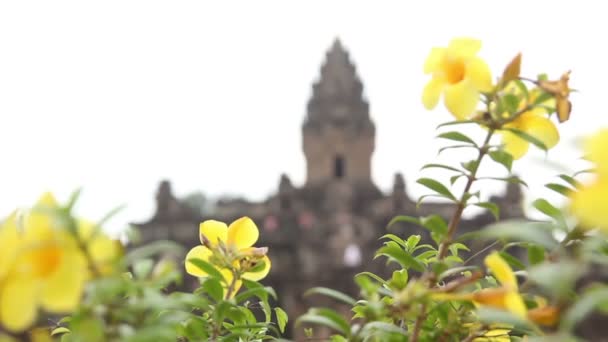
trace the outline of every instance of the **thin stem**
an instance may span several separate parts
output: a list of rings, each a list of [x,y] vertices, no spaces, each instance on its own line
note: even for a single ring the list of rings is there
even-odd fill
[[[422,304],[421,307],[421,313],[416,320],[413,328],[411,342],[418,342],[422,325],[422,323],[426,317],[426,304]]]
[[[238,278],[238,274],[234,271],[232,272],[233,278],[230,284],[229,285],[226,295],[226,298],[229,299],[232,295],[235,289],[236,283]]]
[[[83,254],[87,262],[89,268],[94,277],[96,278],[101,276],[101,273],[98,268],[91,254],[85,241],[83,241],[79,232],[77,224],[74,219],[69,217],[70,230],[76,241],[77,246]]]
[[[441,261],[446,257],[448,249],[452,242],[453,238],[461,219],[464,210],[466,206],[467,198],[470,189],[473,183],[476,179],[476,175],[482,160],[488,151],[488,145],[495,129],[490,128],[483,144],[480,148],[476,162],[468,177],[468,179],[455,211],[449,223],[448,228],[447,236],[442,242],[439,247],[438,260]]]
[[[479,150],[478,156],[475,164],[468,177],[468,179],[462,194],[459,200],[455,211],[450,220],[448,227],[448,231],[446,236],[439,246],[438,259],[440,261],[446,257],[448,249],[452,242],[453,238],[461,219],[468,197],[469,191],[473,183],[476,179],[476,175],[482,160],[489,150],[489,143],[495,130],[495,127],[490,127],[483,143]],[[423,322],[427,318],[426,308],[426,304],[422,304],[422,309],[415,322],[412,333],[411,342],[417,342],[419,339],[420,332]],[[429,281],[429,286],[433,286],[436,285],[436,277],[427,273],[426,275]]]

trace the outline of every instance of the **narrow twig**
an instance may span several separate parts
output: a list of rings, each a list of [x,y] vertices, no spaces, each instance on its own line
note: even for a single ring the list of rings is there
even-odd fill
[[[426,304],[422,304],[421,307],[421,313],[416,320],[413,328],[411,342],[418,342],[423,321],[425,320],[426,316]]]
[[[226,299],[230,299],[231,295],[233,294],[236,283],[238,279],[238,274],[234,271],[232,272],[233,278],[230,284],[229,285],[226,295]]]
[[[447,252],[458,227],[464,210],[466,206],[467,198],[470,189],[473,183],[476,179],[476,175],[482,160],[489,150],[489,143],[495,130],[495,127],[490,127],[483,143],[479,150],[478,156],[474,167],[468,176],[468,179],[459,201],[458,200],[456,209],[449,222],[447,235],[441,243],[439,249],[437,258],[440,262],[447,256]],[[423,321],[427,318],[426,308],[426,304],[422,304],[422,309],[415,322],[412,333],[411,342],[418,342]],[[427,276],[429,282],[429,286],[435,286],[437,280],[434,274],[430,274],[428,272],[422,277]]]
[[[494,132],[494,129],[489,129],[483,144],[479,149],[479,153],[474,167],[471,171],[461,197],[457,204],[456,210],[453,215],[449,223],[447,235],[446,237],[439,246],[438,259],[440,261],[446,257],[447,251],[452,242],[453,238],[461,219],[464,210],[466,206],[467,196],[472,185],[476,178],[475,178],[483,157],[487,154],[489,142]]]

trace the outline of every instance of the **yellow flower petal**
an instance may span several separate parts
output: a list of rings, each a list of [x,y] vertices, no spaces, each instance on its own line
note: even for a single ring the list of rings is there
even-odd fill
[[[465,78],[469,79],[475,88],[482,92],[489,92],[493,89],[492,82],[491,72],[487,63],[478,57],[473,57],[466,65]]]
[[[66,313],[72,311],[77,307],[81,297],[86,279],[87,273],[83,271],[87,268],[86,260],[78,253],[75,251],[71,253],[64,252],[64,257],[56,271],[47,278],[41,290],[40,303],[45,310],[56,313]]]
[[[603,177],[608,177],[608,128],[605,128],[585,139],[583,147],[585,152],[587,156],[590,161],[596,164],[596,169],[598,174]]]
[[[40,198],[38,200],[35,206],[38,207],[56,208],[59,206],[57,201],[53,194],[49,192],[45,192],[47,193],[42,194]]]
[[[525,319],[527,315],[527,309],[523,299],[518,292],[514,291],[509,291],[505,297],[505,308],[510,312],[520,317]]]
[[[207,276],[207,273],[203,271],[189,261],[191,259],[200,259],[204,261],[208,261],[212,253],[207,247],[201,246],[196,246],[190,250],[186,256],[185,260],[185,264],[186,272],[193,276],[202,277]]]
[[[549,149],[554,147],[558,143],[560,138],[558,130],[553,123],[543,115],[539,115],[544,110],[538,109],[522,114],[520,118],[517,119],[521,130],[539,140]]]
[[[112,272],[114,263],[122,253],[123,249],[121,243],[117,240],[112,239],[101,231],[99,230],[102,229],[90,221],[81,220],[78,224],[78,230],[79,236],[84,242],[88,249],[89,254],[94,262],[97,269],[101,274],[106,275]]]
[[[502,143],[504,146],[504,150],[510,154],[511,154],[514,159],[519,159],[525,155],[529,148],[529,143],[515,134],[511,132],[507,131],[501,131],[502,139]]]
[[[24,277],[12,277],[7,279],[4,284],[0,289],[0,320],[5,328],[15,332],[24,330],[33,324],[36,318],[37,311],[38,285],[34,278]]]
[[[260,271],[256,272],[248,272],[244,273],[242,277],[245,279],[254,281],[258,281],[262,279],[267,276],[270,270],[271,266],[271,262],[267,255],[262,258],[262,260],[265,264],[264,268]]]
[[[445,93],[445,104],[448,110],[459,120],[466,120],[474,111],[477,105],[479,98],[479,93],[472,85],[469,81],[465,80],[463,81],[447,87]]]
[[[259,231],[257,227],[253,221],[248,217],[242,217],[231,223],[228,229],[228,235],[227,242],[229,245],[236,246],[238,250],[247,248],[253,246],[258,239],[259,235]]]
[[[439,68],[446,55],[446,48],[432,48],[430,52],[425,61],[424,68],[424,73],[426,74],[434,72]]]
[[[455,38],[457,39],[452,39],[448,46],[447,51],[447,55],[454,56],[460,58],[468,58],[473,56],[477,54],[481,48],[481,41],[476,39],[466,38]]]
[[[581,224],[587,228],[599,228],[608,233],[608,201],[606,200],[608,197],[608,179],[600,177],[600,178],[591,184],[587,185],[572,193],[570,197],[571,199],[570,209],[574,215],[578,218]]]
[[[201,223],[199,227],[199,233],[201,237],[201,241],[203,244],[202,237],[203,236],[210,242],[212,246],[217,245],[219,240],[226,243],[227,239],[227,225],[223,222],[218,221],[214,220],[208,220]]]
[[[426,85],[423,90],[422,102],[426,109],[430,110],[434,108],[439,101],[440,95],[443,90],[445,85],[445,81],[440,77],[433,77]]]
[[[502,285],[514,290],[517,290],[518,286],[516,277],[511,268],[508,264],[496,251],[486,257],[484,261],[486,265],[490,270],[494,276]]]
[[[8,273],[16,257],[17,252],[20,248],[20,240],[16,224],[17,215],[13,212],[0,227],[0,279],[2,279],[5,274]]]

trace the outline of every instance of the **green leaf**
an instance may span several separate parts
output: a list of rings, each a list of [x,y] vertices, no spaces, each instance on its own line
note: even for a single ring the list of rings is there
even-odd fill
[[[427,164],[423,166],[420,170],[431,168],[440,168],[456,172],[462,173],[462,170],[459,169],[448,165],[440,164],[436,164],[430,163],[432,164]]]
[[[407,270],[403,269],[399,270],[393,271],[391,279],[389,282],[390,287],[395,289],[400,290],[406,287],[408,280],[408,275]]]
[[[477,123],[476,121],[472,120],[455,120],[457,121],[452,121],[444,123],[441,124],[437,126],[437,129],[448,126],[454,125],[469,124],[473,123]]]
[[[54,336],[63,334],[70,333],[70,331],[68,328],[64,327],[60,327],[53,329],[51,333],[51,336]]]
[[[201,286],[202,290],[212,298],[218,302],[222,300],[224,296],[224,290],[222,285],[219,279],[213,278],[206,278],[203,282]]]
[[[520,184],[528,188],[528,184],[520,178],[516,176],[511,176],[509,177],[479,177],[476,179],[481,180],[492,180],[501,181],[514,184]]]
[[[516,315],[510,312],[492,308],[486,307],[482,307],[477,310],[477,314],[481,322],[488,324],[508,324],[513,326],[518,329],[529,327],[530,323]]]
[[[529,262],[531,265],[535,265],[543,262],[545,258],[545,249],[537,245],[533,244],[529,244],[527,248],[528,254],[528,258]]]
[[[520,100],[516,95],[507,93],[502,98],[503,107],[509,114],[513,114],[517,112],[519,106]]]
[[[281,333],[284,333],[286,324],[287,324],[288,320],[288,316],[286,312],[282,309],[278,307],[275,307],[274,309],[277,322],[279,329]]]
[[[101,227],[105,224],[113,217],[121,211],[125,209],[127,205],[120,205],[111,210],[107,213],[97,222],[97,227]]]
[[[438,234],[443,235],[447,234],[448,229],[446,221],[442,217],[438,215],[429,215],[431,216],[422,217],[420,220],[420,224],[425,228],[429,230]]]
[[[492,224],[487,226],[480,231],[472,235],[467,233],[461,236],[456,240],[461,241],[465,238],[470,238],[470,236],[489,239],[506,239],[518,241],[523,241],[535,243],[549,249],[553,249],[558,245],[555,239],[552,235],[552,226],[547,223],[513,219],[515,220],[507,220]]]
[[[375,335],[374,332],[377,331],[381,333],[385,333],[398,334],[406,337],[408,336],[408,332],[401,328],[393,324],[388,323],[379,321],[375,321],[373,322],[369,322],[362,328],[366,336]]]
[[[479,162],[478,160],[474,159],[467,162],[462,162],[461,165],[463,168],[472,173],[474,173],[477,168],[478,168]]]
[[[437,137],[455,141],[468,143],[474,146],[478,145],[471,139],[467,136],[459,132],[455,131],[449,131],[451,132],[446,132],[438,135]]]
[[[499,149],[499,150],[492,151],[488,153],[492,160],[502,165],[510,172],[512,167],[513,159],[512,155],[509,153]]]
[[[188,259],[188,263],[189,262],[195,266],[200,270],[204,272],[210,276],[224,282],[226,281],[221,273],[211,264],[201,259],[197,258],[191,258],[193,259]]]
[[[421,178],[417,180],[417,184],[418,183],[454,201],[456,201],[455,197],[444,185],[437,181],[433,179],[427,178]]]
[[[376,252],[374,259],[381,255],[382,255],[399,263],[402,267],[407,268],[411,268],[417,271],[422,272],[424,271],[424,265],[421,263],[411,255],[406,252],[406,251],[399,247],[399,245],[393,242],[388,242]]]
[[[350,326],[346,320],[341,316],[334,311],[329,309],[321,308],[311,308],[309,312],[299,317],[296,322],[296,326],[298,326],[302,323],[309,323],[322,325],[330,328],[345,335],[350,336]]]
[[[414,217],[405,215],[400,215],[395,217],[388,223],[387,228],[389,228],[396,223],[401,222],[411,223],[415,224],[420,225],[420,221],[419,218]]]
[[[561,174],[563,175],[559,175],[560,178],[570,184],[575,189],[580,187],[581,185],[581,183],[572,177],[567,175]]]
[[[277,295],[275,291],[270,287],[261,286],[257,287],[249,288],[247,290],[243,291],[236,296],[235,297],[235,301],[238,303],[244,302],[254,296],[258,298],[263,301],[268,301],[268,295],[272,296],[275,299],[277,299]]]
[[[540,93],[540,95],[536,97],[533,103],[534,106],[539,105],[546,101],[551,99],[554,96],[549,93],[543,91],[543,92]]]
[[[420,241],[421,240],[421,236],[419,235],[412,235],[407,239],[406,244],[406,250],[409,252],[413,252],[414,249]]]
[[[528,269],[528,278],[538,285],[544,288],[554,296],[562,299],[567,297],[574,288],[574,284],[581,274],[582,275],[585,270],[585,265],[572,261],[564,260],[560,260],[559,264],[553,264],[545,263],[537,265]]]
[[[588,290],[583,294],[580,297],[570,308],[565,314],[562,320],[563,327],[568,330],[572,329],[595,309],[603,305],[608,305],[608,287],[605,286],[595,287]]]
[[[132,264],[137,260],[161,254],[183,255],[185,252],[183,246],[175,242],[166,240],[152,242],[145,245],[137,248],[131,251],[125,255],[125,260],[128,265]]]
[[[512,268],[517,269],[526,269],[526,267],[520,260],[508,253],[504,251],[500,251],[499,254]]]
[[[527,133],[523,131],[513,128],[505,128],[503,129],[511,132],[521,138],[531,143],[540,149],[546,151],[547,149],[543,142]]]
[[[133,272],[136,278],[139,279],[144,279],[148,277],[154,266],[154,262],[152,259],[146,258],[145,259],[137,260],[133,265]]]
[[[545,187],[554,191],[566,197],[569,197],[573,190],[572,189],[560,184],[554,183],[549,183],[545,185]]]
[[[465,145],[456,145],[446,146],[439,149],[438,154],[438,155],[442,153],[443,151],[451,149],[469,148],[473,148],[477,149],[477,147],[469,144]]]
[[[499,220],[500,209],[499,208],[495,203],[489,202],[480,202],[473,205],[489,210],[497,221]]]
[[[448,277],[455,275],[459,275],[464,272],[471,271],[475,271],[479,269],[479,267],[477,266],[459,266],[461,267],[457,267],[451,268],[443,272],[439,275],[439,280],[442,280]]]
[[[407,247],[406,242],[397,236],[393,234],[385,234],[378,240],[385,239],[389,239],[397,243],[401,246],[405,248]]]
[[[384,285],[387,285],[387,282],[377,275],[371,272],[363,271],[365,272],[361,272],[355,275],[355,277],[363,276],[367,276],[374,279],[375,280]]]
[[[314,294],[318,294],[326,296],[344,303],[348,304],[352,306],[356,303],[355,299],[339,291],[324,287],[314,287],[304,292],[304,296],[309,296]]]
[[[74,191],[71,194],[65,207],[65,211],[68,213],[71,213],[73,209],[81,194],[82,190],[82,188],[79,188]]]
[[[460,178],[466,176],[463,174],[458,174],[460,175],[455,175],[451,177],[450,178],[450,185],[454,185],[455,182]]]
[[[546,200],[541,198],[536,200],[532,204],[534,208],[535,208],[544,214],[554,219],[559,226],[563,229],[567,229],[567,225],[564,217],[561,211],[555,207],[550,203]]]
[[[522,81],[518,80],[512,80],[511,82],[515,84],[520,92],[524,95],[524,97],[526,100],[527,101],[529,97],[529,93],[527,88],[525,84]]]

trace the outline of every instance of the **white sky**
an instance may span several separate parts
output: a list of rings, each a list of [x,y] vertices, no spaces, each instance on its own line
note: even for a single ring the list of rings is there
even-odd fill
[[[608,51],[605,46],[608,23],[600,1],[300,1],[92,1],[0,1],[0,212],[8,213],[12,208],[29,204],[44,190],[52,190],[63,200],[73,188],[85,187],[79,208],[83,215],[95,218],[122,202],[129,206],[114,222],[115,226],[148,218],[153,207],[153,196],[160,179],[169,178],[179,196],[199,189],[210,195],[229,193],[260,200],[276,189],[280,173],[285,171],[297,185],[305,180],[300,128],[308,98],[326,52],[336,35],[340,37],[358,68],[377,128],[377,145],[373,161],[373,178],[382,190],[389,191],[395,171],[403,172],[414,197],[426,192],[415,183],[421,164],[436,161],[435,125],[451,119],[445,110],[424,111],[419,98],[426,79],[421,66],[431,46],[445,45],[453,36],[473,36],[485,42],[481,53],[497,75],[516,52],[523,51],[523,73],[532,77],[543,71],[555,77],[572,68],[571,86],[582,91],[573,95],[573,119],[561,126],[562,140],[547,159],[538,150],[516,168],[531,183],[533,196],[541,195],[542,182],[551,180],[556,171],[531,168],[553,160],[571,167],[579,154],[572,149],[574,138],[603,125],[608,126],[605,83],[608,78]]]

